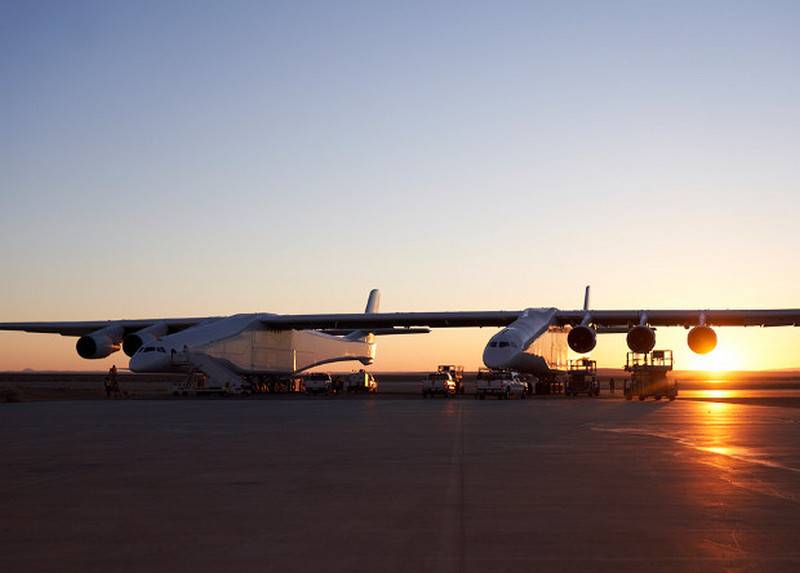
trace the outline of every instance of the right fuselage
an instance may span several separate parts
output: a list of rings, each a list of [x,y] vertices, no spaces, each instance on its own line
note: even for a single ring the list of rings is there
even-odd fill
[[[543,376],[550,375],[553,371],[566,370],[568,357],[567,329],[551,326],[557,309],[528,309],[516,321],[493,336],[484,348],[483,359],[485,366],[494,369],[508,369]]]

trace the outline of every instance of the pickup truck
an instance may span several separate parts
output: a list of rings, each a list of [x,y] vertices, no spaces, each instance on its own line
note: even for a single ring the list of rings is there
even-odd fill
[[[509,399],[513,397],[522,399],[526,398],[527,390],[527,384],[521,381],[518,374],[512,371],[498,370],[480,370],[477,379],[475,395],[475,399],[484,399],[488,396],[494,396],[500,399]]]
[[[303,385],[306,393],[310,395],[328,394],[331,389],[332,381],[331,376],[325,373],[313,373],[306,375],[303,379]]]
[[[457,390],[457,385],[450,372],[435,372],[428,375],[422,382],[422,394],[423,398],[430,397],[434,397],[438,395],[450,398],[455,397]]]

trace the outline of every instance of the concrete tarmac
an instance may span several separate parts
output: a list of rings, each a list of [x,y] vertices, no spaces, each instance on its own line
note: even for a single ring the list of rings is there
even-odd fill
[[[325,571],[800,571],[800,409],[684,400],[640,403],[606,399],[531,399],[523,401],[386,399],[379,396],[351,399],[62,401],[0,405],[0,571],[52,571]]]

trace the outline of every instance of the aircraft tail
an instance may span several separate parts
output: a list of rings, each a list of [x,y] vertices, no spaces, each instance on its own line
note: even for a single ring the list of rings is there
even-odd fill
[[[379,312],[381,294],[379,289],[372,289],[369,294],[367,303],[365,309],[365,314],[375,313]],[[368,342],[372,342],[372,336],[370,332],[359,330],[358,330],[347,333],[346,338],[350,340],[355,340]]]
[[[371,313],[375,313],[379,312],[381,294],[379,289],[372,289],[369,294],[368,300],[364,312],[368,314]]]

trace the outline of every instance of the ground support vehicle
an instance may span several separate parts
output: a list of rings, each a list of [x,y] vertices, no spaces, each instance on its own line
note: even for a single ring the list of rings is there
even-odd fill
[[[627,354],[625,370],[631,373],[630,379],[626,380],[624,384],[624,395],[627,400],[632,400],[635,395],[641,401],[651,396],[658,400],[666,396],[671,402],[678,396],[677,382],[669,378],[668,374],[673,368],[673,356],[671,350],[655,350],[649,353],[643,354],[631,352]]]
[[[372,374],[362,369],[347,376],[344,382],[344,390],[348,393],[377,393],[378,385]]]
[[[455,381],[449,372],[435,372],[428,375],[422,382],[422,394],[423,398],[429,397],[442,396],[452,398],[456,396],[457,390],[457,386]]]
[[[306,393],[310,395],[318,395],[330,393],[332,385],[332,380],[331,376],[325,373],[311,373],[303,377],[303,385]]]
[[[597,370],[596,361],[585,358],[581,358],[576,360],[570,360],[565,389],[566,396],[576,396],[580,394],[585,394],[588,396],[599,396],[600,391],[599,384],[597,377]]]
[[[449,372],[456,384],[458,395],[464,395],[464,385],[463,381],[464,373],[464,367],[461,365],[439,365],[436,371],[440,373]]]
[[[524,399],[527,395],[528,385],[524,382],[520,380],[518,373],[506,370],[499,370],[479,369],[476,385],[475,399],[484,399],[488,396],[493,396],[499,399],[509,399],[513,397]]]

